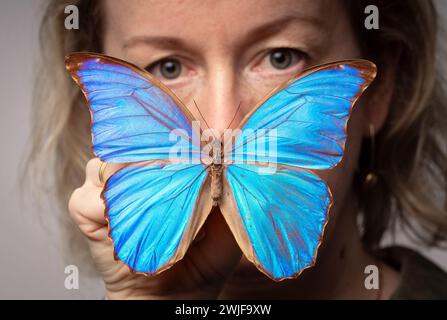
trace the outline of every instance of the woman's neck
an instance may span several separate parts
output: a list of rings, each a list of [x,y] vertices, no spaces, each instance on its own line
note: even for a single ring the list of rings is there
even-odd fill
[[[357,211],[356,201],[345,201],[342,210],[337,210],[338,217],[329,222],[330,234],[325,236],[318,253],[317,262],[315,266],[304,271],[297,279],[284,281],[277,283],[269,279],[244,258],[227,283],[219,298],[226,299],[312,299],[368,299],[389,298],[397,284],[397,273],[365,251],[362,245],[356,221]],[[365,285],[365,267],[369,265],[376,265],[379,269],[380,279],[384,280],[379,290],[366,290]],[[356,198],[348,197],[349,200]]]

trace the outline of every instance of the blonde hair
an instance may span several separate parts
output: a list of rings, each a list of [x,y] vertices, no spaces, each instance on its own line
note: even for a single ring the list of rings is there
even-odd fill
[[[385,231],[399,218],[417,238],[427,244],[433,244],[445,239],[447,232],[447,217],[445,204],[440,203],[446,196],[447,158],[445,144],[447,140],[447,95],[435,60],[437,27],[435,10],[431,1],[380,0],[376,1],[346,0],[354,29],[367,58],[375,62],[379,71],[386,66],[386,57],[393,54],[392,50],[398,47],[401,53],[397,68],[396,85],[388,117],[383,128],[376,137],[374,154],[363,147],[358,176],[360,181],[367,175],[372,156],[375,164],[374,171],[379,177],[378,183],[365,191],[359,187],[363,219],[363,239],[367,248],[372,249],[378,246]],[[101,52],[101,22],[100,1],[90,0],[49,0],[42,22],[40,32],[42,59],[36,83],[32,144],[28,164],[28,174],[36,181],[38,189],[52,177],[51,182],[61,209],[61,223],[66,227],[62,233],[74,251],[88,259],[88,250],[81,235],[68,218],[67,203],[71,192],[83,183],[85,163],[93,156],[90,150],[89,115],[79,90],[64,71],[64,54],[76,51],[86,51]],[[367,31],[364,26],[364,8],[370,4],[376,4],[380,10],[380,30]],[[64,29],[65,5],[77,5],[81,17],[79,30],[68,30]],[[434,194],[441,194],[440,202],[435,200]]]

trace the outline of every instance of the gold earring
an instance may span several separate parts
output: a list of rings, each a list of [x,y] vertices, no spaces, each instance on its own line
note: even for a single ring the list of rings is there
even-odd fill
[[[103,185],[104,185],[104,176],[105,170],[107,166],[108,163],[104,162],[103,163],[102,161],[100,166],[98,175],[100,183]]]
[[[378,176],[374,173],[375,165],[374,161],[375,157],[375,129],[373,124],[369,124],[369,128],[370,148],[370,166],[369,171],[366,177],[365,176],[364,185],[368,187],[373,185],[377,182]]]

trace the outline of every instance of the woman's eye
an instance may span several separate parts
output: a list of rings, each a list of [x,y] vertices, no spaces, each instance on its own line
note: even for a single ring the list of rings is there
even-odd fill
[[[305,54],[295,49],[287,48],[277,48],[279,49],[274,49],[269,52],[265,57],[258,67],[259,68],[265,68],[270,69],[272,68],[278,70],[283,70],[291,68],[301,62],[304,62]]]
[[[164,79],[172,80],[177,78],[181,75],[182,71],[182,66],[180,62],[176,59],[165,59],[158,62],[152,64],[145,68],[147,70],[159,78]]]
[[[276,50],[272,52],[269,54],[270,63],[274,68],[281,69],[285,69],[289,67],[292,63],[293,62],[293,58],[292,54],[289,49],[288,51],[284,50]]]

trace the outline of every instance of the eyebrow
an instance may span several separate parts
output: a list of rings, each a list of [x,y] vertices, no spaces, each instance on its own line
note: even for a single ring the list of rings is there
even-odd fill
[[[324,20],[314,17],[302,15],[297,14],[280,18],[264,24],[251,30],[246,34],[241,42],[248,44],[252,44],[262,39],[268,38],[279,33],[292,23],[297,22],[306,23],[320,30],[324,30]]]
[[[139,44],[143,44],[150,45],[156,47],[169,49],[168,48],[188,47],[185,41],[179,38],[164,36],[135,36],[124,42],[122,48],[125,50],[131,47]]]
[[[301,15],[291,15],[268,22],[251,30],[244,36],[240,43],[252,44],[258,41],[272,36],[280,32],[289,25],[294,22],[305,22],[319,29],[324,29],[324,20],[319,18]],[[144,44],[164,49],[185,48],[191,47],[183,40],[177,37],[163,36],[145,36],[135,36],[125,41],[122,47],[125,50],[133,46],[140,44]]]

